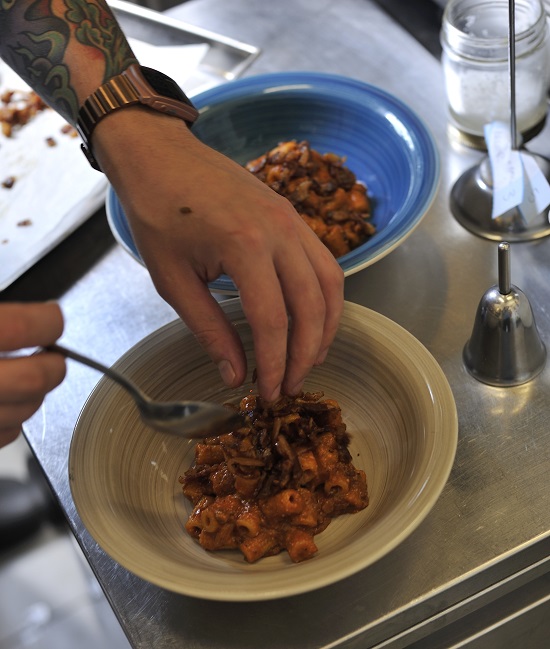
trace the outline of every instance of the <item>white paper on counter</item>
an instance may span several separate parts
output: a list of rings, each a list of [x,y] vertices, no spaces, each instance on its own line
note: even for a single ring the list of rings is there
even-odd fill
[[[509,125],[502,122],[493,122],[486,125],[484,129],[493,180],[493,194],[492,219],[497,218],[511,209],[518,208],[526,224],[530,225],[550,205],[550,187],[548,181],[534,159],[527,152],[514,149]]]
[[[21,128],[15,129],[10,139],[0,133],[0,184],[10,177],[15,177],[15,183],[11,189],[0,186],[0,291],[8,286],[91,216],[104,202],[108,182],[103,174],[92,169],[80,149],[80,137],[71,137],[60,131],[67,122],[53,110],[46,109]],[[185,88],[185,78],[192,76],[208,49],[207,45],[157,47],[134,41],[132,45],[141,64],[163,71]],[[27,85],[7,65],[0,61],[0,92],[7,90],[28,90]],[[45,142],[48,137],[54,138],[56,146],[51,147]]]
[[[66,121],[50,108],[40,113],[26,125],[14,131],[10,139],[0,133],[0,184],[10,177],[16,178],[12,189],[0,187],[0,291],[5,288],[94,213],[102,204],[108,182],[104,176],[90,167],[80,150],[80,138],[61,133]],[[0,62],[0,90],[28,90],[27,86],[9,67]],[[55,140],[56,146],[50,147],[45,140],[50,137]]]
[[[161,71],[176,81],[188,95],[194,88],[188,81],[203,60],[210,47],[207,43],[182,46],[156,46],[130,37],[128,41],[136,57],[142,65]]]

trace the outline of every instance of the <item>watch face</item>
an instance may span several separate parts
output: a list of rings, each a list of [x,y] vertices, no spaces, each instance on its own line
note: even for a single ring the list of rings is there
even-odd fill
[[[190,101],[175,81],[166,75],[153,69],[143,66],[138,67],[146,80],[158,94],[172,98],[190,105],[192,105]]]

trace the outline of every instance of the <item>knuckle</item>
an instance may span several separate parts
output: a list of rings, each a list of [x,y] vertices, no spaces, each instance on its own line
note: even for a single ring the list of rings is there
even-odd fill
[[[327,311],[326,305],[324,301],[320,300],[314,300],[310,306],[308,310],[308,316],[309,320],[312,324],[315,329],[322,329],[325,319]]]
[[[289,318],[287,313],[285,309],[275,309],[268,313],[266,318],[265,325],[268,328],[273,332],[276,333],[286,332],[289,327]]]
[[[201,347],[215,360],[222,357],[224,350],[228,345],[228,341],[224,335],[224,330],[213,323],[212,326],[203,327],[194,331],[194,337]]]
[[[294,372],[303,373],[309,368],[312,367],[317,356],[318,350],[319,348],[307,345],[292,345],[289,347],[288,364]]]
[[[336,293],[343,293],[343,290],[345,278],[343,269],[333,257],[325,267],[325,271],[323,277],[323,282],[325,286]]]
[[[210,349],[218,344],[219,340],[219,336],[215,330],[202,330],[194,333],[195,338],[202,347],[206,349]]]

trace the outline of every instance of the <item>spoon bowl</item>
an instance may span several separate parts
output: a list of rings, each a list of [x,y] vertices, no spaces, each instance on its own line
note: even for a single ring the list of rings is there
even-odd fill
[[[156,430],[177,435],[189,439],[221,434],[243,423],[242,417],[239,413],[221,405],[209,402],[197,401],[158,402],[151,399],[124,375],[88,357],[57,344],[53,344],[42,348],[46,351],[60,354],[68,358],[101,372],[126,390],[133,398],[137,406],[143,421],[152,428]]]

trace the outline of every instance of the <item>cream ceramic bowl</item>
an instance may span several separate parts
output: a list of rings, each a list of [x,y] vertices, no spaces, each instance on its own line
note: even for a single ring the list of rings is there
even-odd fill
[[[142,424],[132,401],[118,386],[102,378],[85,404],[74,431],[69,460],[70,485],[77,510],[90,534],[113,559],[143,579],[175,592],[212,600],[243,601],[272,599],[306,592],[338,581],[372,564],[406,538],[430,511],[447,481],[457,446],[457,418],[454,400],[446,378],[432,356],[413,336],[387,318],[365,308],[347,302],[338,335],[324,364],[311,372],[305,388],[320,391],[339,402],[352,439],[350,449],[356,466],[366,471],[371,503],[363,512],[338,518],[315,540],[320,551],[313,559],[294,565],[285,553],[248,565],[237,551],[206,552],[183,529],[190,507],[181,492],[178,478],[192,462],[194,443],[152,431]],[[220,381],[217,370],[179,320],[158,330],[136,345],[115,364],[155,399],[205,399],[223,402],[248,393],[250,383],[239,390],[227,390]],[[244,341],[250,369],[254,368],[251,335],[237,298],[222,303]]]

